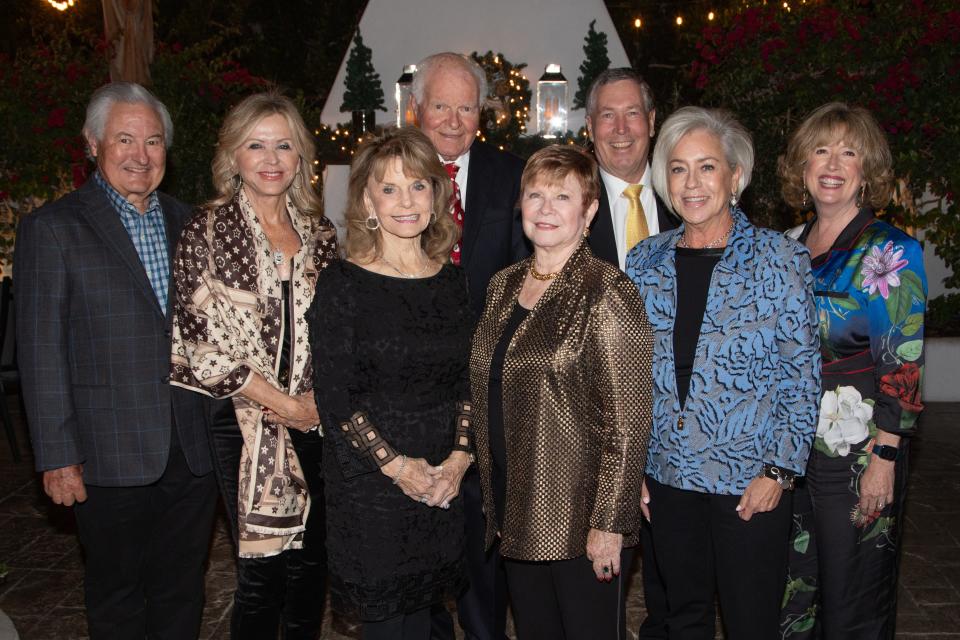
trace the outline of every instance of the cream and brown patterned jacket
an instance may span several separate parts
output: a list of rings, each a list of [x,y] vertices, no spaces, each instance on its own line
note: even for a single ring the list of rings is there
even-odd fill
[[[338,259],[335,229],[326,217],[314,218],[300,213],[288,199],[287,205],[292,223],[302,245],[292,261],[291,320],[284,318],[281,280],[267,238],[255,213],[241,190],[229,203],[216,208],[197,209],[183,230],[177,250],[173,274],[177,296],[173,324],[172,383],[218,398],[232,397],[244,442],[241,454],[238,495],[240,557],[270,556],[302,545],[302,535],[309,510],[309,493],[287,431],[262,421],[263,408],[241,395],[254,372],[290,396],[311,391],[312,375],[307,325],[304,316],[312,301],[318,271]],[[289,387],[278,380],[281,347],[285,331],[292,331]]]
[[[505,557],[533,561],[569,559],[583,555],[590,528],[624,534],[624,546],[636,544],[640,523],[640,491],[651,424],[652,390],[652,333],[637,288],[618,269],[595,257],[583,242],[515,332],[506,353],[502,378],[504,435],[507,455],[506,490],[500,551]],[[516,302],[532,259],[527,259],[494,275],[488,290],[486,308],[475,334],[471,358],[471,389],[473,393],[475,441],[487,516],[486,542],[491,545],[496,534],[492,492],[489,436],[487,431],[489,375],[493,353]]]

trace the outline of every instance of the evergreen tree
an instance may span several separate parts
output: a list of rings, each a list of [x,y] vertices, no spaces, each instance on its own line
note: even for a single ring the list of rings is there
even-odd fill
[[[585,38],[585,44],[583,48],[585,59],[579,68],[581,74],[578,80],[578,89],[574,97],[573,108],[578,109],[586,107],[590,86],[598,75],[609,67],[610,63],[607,53],[607,35],[602,32],[597,32],[594,28],[596,20],[592,20],[589,25],[588,33]]]
[[[386,111],[381,80],[372,63],[372,50],[363,44],[361,35],[358,29],[354,41],[354,45],[348,58],[344,83],[346,88],[341,106],[340,111],[370,111],[377,110]]]

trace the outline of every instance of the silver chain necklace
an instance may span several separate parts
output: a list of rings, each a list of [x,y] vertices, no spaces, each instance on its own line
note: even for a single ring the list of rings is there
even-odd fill
[[[734,226],[734,222],[732,220],[730,225],[728,228],[721,236],[702,247],[690,247],[687,242],[686,233],[683,234],[677,244],[678,249],[679,248],[708,249],[717,248],[725,241],[731,232]]]
[[[398,268],[384,256],[379,256],[384,263],[403,277],[410,279],[421,277],[428,269],[430,265],[430,261],[428,260],[420,271],[416,273],[410,274],[402,271]]]

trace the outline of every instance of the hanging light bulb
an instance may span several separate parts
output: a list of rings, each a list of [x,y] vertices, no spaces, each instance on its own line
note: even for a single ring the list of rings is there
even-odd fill
[[[46,0],[50,5],[61,12],[67,10],[75,5],[75,0],[66,0],[62,1],[52,0]]]

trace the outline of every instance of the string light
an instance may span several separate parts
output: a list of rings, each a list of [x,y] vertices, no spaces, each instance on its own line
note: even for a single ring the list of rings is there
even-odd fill
[[[637,17],[634,21],[634,27],[638,29],[642,28],[642,22],[641,18]]]
[[[713,21],[715,17],[715,13],[712,11],[710,11],[707,16],[709,21]]]
[[[52,0],[47,0],[48,3],[54,8],[62,12],[66,10],[75,6],[75,0],[66,0],[62,1]]]
[[[676,23],[678,26],[682,26],[684,21],[682,16],[679,16],[679,14],[676,18]]]

